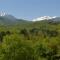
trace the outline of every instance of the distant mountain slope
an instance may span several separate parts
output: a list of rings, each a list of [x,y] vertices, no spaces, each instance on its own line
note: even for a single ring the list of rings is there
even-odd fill
[[[44,17],[40,17],[32,20],[32,22],[42,22],[40,21],[45,22],[52,24],[60,24],[60,17],[52,16],[54,17],[46,16],[42,16]]]
[[[52,16],[54,17],[47,16],[41,17],[31,21],[22,19],[18,19],[11,15],[5,14],[7,15],[2,14],[4,15],[0,15],[0,25],[13,25],[17,24],[23,26],[21,25],[26,25],[31,24],[31,25],[38,22],[42,24],[45,23],[43,24],[48,23],[60,23],[60,17]]]
[[[15,22],[17,20],[12,17],[11,19],[10,16],[6,17],[8,16],[0,16],[0,24],[11,24]]]
[[[58,18],[55,16],[50,17],[52,16],[42,16],[44,17],[40,17],[32,20],[33,21],[37,21],[48,20]]]
[[[31,22],[26,20],[20,19],[18,19],[11,15],[4,15],[2,16],[1,14],[0,19],[0,25],[8,25],[21,24],[25,24],[29,22]]]

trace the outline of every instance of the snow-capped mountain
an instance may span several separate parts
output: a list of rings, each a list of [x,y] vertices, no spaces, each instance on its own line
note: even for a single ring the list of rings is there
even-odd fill
[[[0,12],[0,16],[4,16],[8,14],[2,11]]]
[[[53,17],[49,16],[42,16],[44,17],[40,17],[32,20],[32,21],[36,21],[47,20],[54,19],[58,17],[56,16],[51,16]]]
[[[14,16],[4,12],[5,11],[1,11],[0,14],[0,18],[3,18],[8,20],[12,20],[12,21],[17,19],[14,17]]]

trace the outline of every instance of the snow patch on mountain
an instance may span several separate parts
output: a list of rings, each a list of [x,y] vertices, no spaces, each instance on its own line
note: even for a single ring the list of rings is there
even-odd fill
[[[42,16],[44,17],[40,17],[32,20],[32,21],[36,21],[47,20],[53,19],[57,17],[58,16],[51,16],[53,17],[49,16]]]
[[[3,11],[1,11],[0,14],[0,16],[2,16],[9,15]]]

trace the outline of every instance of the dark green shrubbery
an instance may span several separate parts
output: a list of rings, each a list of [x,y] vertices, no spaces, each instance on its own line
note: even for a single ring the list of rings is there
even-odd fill
[[[0,60],[60,60],[60,24],[55,24],[57,25],[45,22],[35,22],[33,23],[29,23],[28,25],[28,23],[25,25],[18,24],[13,26],[9,26],[5,27],[6,26],[0,27]]]

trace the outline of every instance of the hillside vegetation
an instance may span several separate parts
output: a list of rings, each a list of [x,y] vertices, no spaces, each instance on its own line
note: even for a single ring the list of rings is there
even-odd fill
[[[60,22],[52,22],[44,21],[32,22],[20,20],[16,22],[13,23],[15,24],[8,24],[4,23],[0,24],[0,60],[60,60]]]

